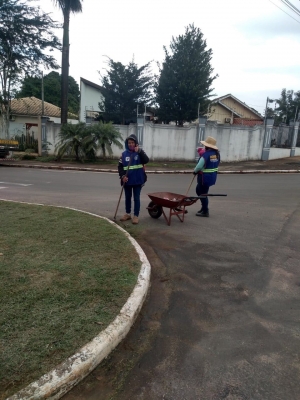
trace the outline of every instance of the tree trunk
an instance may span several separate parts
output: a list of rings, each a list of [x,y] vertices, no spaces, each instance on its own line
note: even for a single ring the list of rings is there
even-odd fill
[[[10,111],[9,106],[2,103],[1,105],[0,120],[0,137],[3,138],[9,138],[9,119]]]
[[[106,153],[105,144],[101,144],[101,145],[103,156],[104,161],[106,158]]]
[[[79,149],[77,145],[75,148],[75,159],[76,161],[80,161],[79,156]]]
[[[70,10],[68,9],[64,11],[63,41],[62,54],[62,59],[61,94],[61,124],[63,125],[67,123],[68,113],[68,87],[69,65],[69,32]]]

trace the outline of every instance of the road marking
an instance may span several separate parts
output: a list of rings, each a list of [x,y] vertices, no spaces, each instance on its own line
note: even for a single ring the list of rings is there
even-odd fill
[[[0,189],[4,189],[8,187],[0,187]]]
[[[31,186],[34,184],[26,184],[18,183],[4,182],[0,182],[0,184],[5,184],[12,185],[21,186],[28,187],[26,186]]]

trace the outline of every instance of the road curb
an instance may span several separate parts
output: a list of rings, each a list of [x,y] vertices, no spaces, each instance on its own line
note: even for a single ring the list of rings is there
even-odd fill
[[[46,165],[40,165],[32,164],[34,165],[25,164],[21,165],[16,164],[12,164],[0,163],[0,166],[19,168],[29,168],[38,169],[55,170],[78,171],[94,172],[103,173],[117,173],[117,169],[105,169],[82,167],[74,167]],[[266,170],[260,169],[262,170],[245,170],[223,171],[219,171],[218,174],[257,174],[262,173],[266,174],[273,173],[300,173],[300,169],[286,170]],[[191,174],[193,170],[173,170],[172,171],[158,170],[153,171],[147,170],[147,174]]]
[[[130,234],[122,228],[107,218],[98,215],[73,208],[58,206],[49,206],[51,207],[69,209],[103,219],[114,225],[118,229],[125,234],[135,248],[142,263],[142,265],[137,282],[130,296],[122,308],[119,314],[109,326],[72,356],[54,368],[54,369],[6,400],[36,400],[49,399],[54,400],[59,399],[92,371],[126,336],[134,322],[142,306],[147,294],[150,283],[151,266],[144,252],[140,246]],[[2,201],[43,206],[49,205],[12,201],[13,200],[0,199]]]

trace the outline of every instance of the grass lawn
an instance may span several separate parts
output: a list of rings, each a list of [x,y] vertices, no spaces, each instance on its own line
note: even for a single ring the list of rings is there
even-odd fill
[[[112,321],[118,313],[135,286],[141,263],[132,245],[121,232],[105,220],[70,210],[5,202],[0,202],[1,212],[0,259],[0,400],[4,399],[27,385],[57,365],[94,337]]]

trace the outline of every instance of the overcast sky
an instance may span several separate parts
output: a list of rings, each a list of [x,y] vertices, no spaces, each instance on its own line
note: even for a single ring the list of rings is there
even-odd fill
[[[272,98],[280,97],[281,88],[300,90],[300,16],[297,22],[283,12],[278,7],[297,19],[296,15],[278,0],[156,0],[150,1],[136,0],[83,0],[83,14],[72,15],[70,23],[70,74],[79,82],[80,76],[101,85],[98,71],[105,72],[105,55],[126,65],[134,57],[137,64],[141,65],[153,60],[153,71],[157,72],[156,61],[164,61],[163,45],[168,46],[172,37],[184,33],[184,27],[192,22],[201,29],[207,42],[207,46],[213,50],[212,66],[219,77],[214,81],[215,95],[220,96],[230,93],[254,108],[263,113],[267,97]],[[61,13],[53,4],[53,0],[36,0],[45,12],[52,12],[53,20],[62,21]],[[300,0],[290,0],[294,5],[300,9]],[[61,55],[57,52],[57,59],[61,64]],[[57,34],[62,38],[62,29]]]

